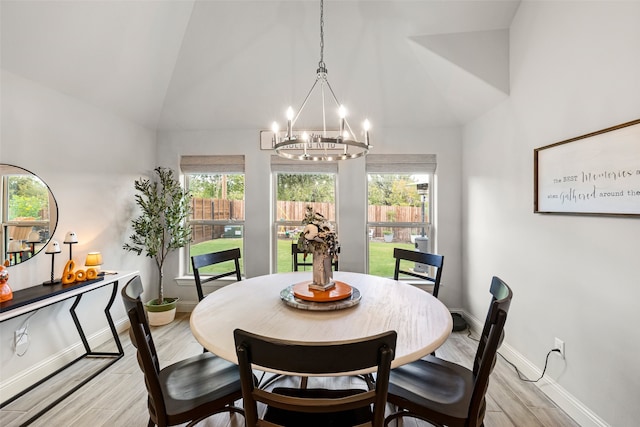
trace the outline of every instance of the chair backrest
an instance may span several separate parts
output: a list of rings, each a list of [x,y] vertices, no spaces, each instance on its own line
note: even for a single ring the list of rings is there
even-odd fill
[[[156,350],[146,316],[143,304],[140,297],[143,292],[143,287],[140,276],[136,275],[124,286],[121,292],[123,302],[131,324],[129,332],[132,344],[136,347],[138,364],[144,374],[146,387],[149,395],[148,404],[150,413],[154,413],[159,424],[163,421],[166,425],[166,408],[160,383],[159,376],[160,367]]]
[[[204,298],[203,285],[205,283],[229,276],[236,275],[237,281],[242,280],[239,260],[241,257],[241,253],[239,248],[233,248],[233,249],[193,256],[191,258],[192,265],[199,301],[200,301]],[[227,261],[234,261],[234,269],[221,273],[216,274],[203,278],[203,272],[199,270],[212,265],[223,263]]]
[[[403,274],[415,277],[429,282],[433,282],[433,289],[432,293],[434,297],[438,297],[439,289],[442,273],[444,257],[443,255],[434,254],[398,248],[394,248],[394,252],[393,255],[396,260],[394,274],[394,280],[398,280],[400,275]],[[432,278],[427,272],[422,273],[407,269],[403,267],[401,263],[403,260],[411,262],[418,263],[434,267],[435,273]]]
[[[293,271],[299,271],[299,267],[312,267],[313,264],[312,259],[312,255],[308,255],[308,259],[304,259],[304,252],[299,250],[298,246],[296,241],[293,241],[291,247],[292,261],[292,265]],[[332,261],[332,267],[334,271],[338,271],[338,259],[336,256]],[[303,258],[299,258],[301,255]]]
[[[504,328],[513,294],[509,286],[497,277],[493,277],[489,291],[492,295],[491,302],[480,338],[477,351],[474,360],[473,372],[474,376],[474,388],[471,400],[469,415],[469,420],[483,420],[485,409],[485,395],[488,387],[489,377],[496,362],[497,352],[504,338]]]
[[[333,412],[366,407],[373,404],[373,414],[372,425],[377,427],[383,424],[391,361],[394,357],[397,335],[394,330],[357,340],[338,342],[323,342],[313,343],[279,340],[236,329],[234,335],[241,379],[246,425],[256,425],[258,420],[257,409],[257,401],[273,407],[293,411],[310,413]],[[280,371],[321,375],[357,371],[377,366],[377,375],[374,390],[364,390],[360,393],[344,397],[326,399],[311,399],[280,395],[255,387],[251,364]]]

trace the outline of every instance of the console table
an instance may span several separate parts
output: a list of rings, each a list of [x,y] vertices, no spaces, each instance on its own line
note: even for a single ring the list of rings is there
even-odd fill
[[[68,299],[76,298],[69,310],[85,350],[82,355],[4,402],[0,403],[1,409],[85,357],[107,357],[111,358],[110,362],[80,382],[28,420],[21,425],[28,425],[83,386],[118,360],[124,355],[123,348],[118,336],[110,311],[117,294],[119,282],[129,280],[138,272],[120,272],[115,274],[107,274],[96,279],[67,285],[39,285],[13,292],[13,299],[0,303],[0,323]],[[117,352],[97,352],[92,350],[75,311],[82,297],[86,293],[110,285],[112,286],[112,291],[104,311],[114,341],[117,347]]]

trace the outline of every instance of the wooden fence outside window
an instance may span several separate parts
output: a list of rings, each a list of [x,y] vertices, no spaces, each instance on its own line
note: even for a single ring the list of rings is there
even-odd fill
[[[203,220],[212,220],[231,221],[235,220],[244,221],[245,215],[245,202],[241,200],[215,199],[194,197],[191,202],[192,214],[192,220],[198,221]],[[422,207],[408,206],[392,206],[368,205],[368,222],[389,222],[406,223],[422,221]],[[279,201],[277,204],[278,220],[285,221],[301,222],[304,217],[306,206],[311,205],[316,212],[320,212],[330,220],[335,220],[335,204],[319,202],[315,203],[303,202]],[[193,227],[192,244],[221,237],[228,237],[229,226],[219,225],[198,225]],[[395,240],[404,241],[409,241],[411,235],[407,229],[401,229],[396,232]],[[374,239],[383,238],[384,227],[375,227],[369,236]],[[427,217],[424,222],[429,222]],[[224,232],[227,226],[227,233]]]

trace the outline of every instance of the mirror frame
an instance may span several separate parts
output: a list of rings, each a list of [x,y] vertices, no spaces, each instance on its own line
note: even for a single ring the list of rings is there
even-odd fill
[[[11,169],[15,170],[16,175],[22,174],[27,175],[31,175],[37,178],[45,186],[48,191],[49,197],[49,231],[48,238],[43,242],[39,242],[40,247],[28,258],[22,259],[18,262],[11,264],[10,267],[21,264],[33,258],[45,248],[53,237],[57,228],[59,211],[57,201],[49,185],[36,174],[24,168],[12,164],[0,163],[0,174],[4,181],[4,176],[10,174]],[[2,193],[0,211],[2,216],[0,219],[1,226],[0,251],[1,260],[4,264],[5,259],[8,259],[8,237],[6,236],[7,228],[11,225],[6,221],[8,213],[5,210],[5,202],[8,208],[8,201],[5,201],[8,192],[2,183]]]

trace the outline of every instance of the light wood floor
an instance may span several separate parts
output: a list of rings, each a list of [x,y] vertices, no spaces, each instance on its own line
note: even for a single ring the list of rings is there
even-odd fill
[[[142,374],[138,367],[133,347],[126,332],[120,335],[125,351],[125,356],[70,397],[31,424],[35,426],[58,427],[129,427],[146,426],[148,421],[146,394]],[[513,369],[499,357],[488,390],[485,427],[574,427],[578,425],[532,384],[520,381]],[[0,410],[0,425],[4,427],[18,426],[33,415],[61,390],[79,380],[104,361],[100,359],[88,359],[80,362],[48,382]],[[203,350],[189,331],[189,313],[179,313],[176,320],[169,325],[152,329],[162,366],[199,353]],[[473,356],[477,343],[468,337],[466,332],[454,333],[438,352],[438,356],[468,366]],[[242,427],[245,419],[238,415],[219,414],[198,425],[210,427]],[[310,387],[316,385],[342,387],[353,385],[345,382],[355,382],[357,386],[363,386],[362,382],[354,378],[326,379],[312,379],[308,382]],[[403,426],[410,427],[427,426],[427,423],[406,418]],[[294,386],[293,380],[285,379],[277,385]],[[114,348],[104,348],[103,351],[114,351]]]

